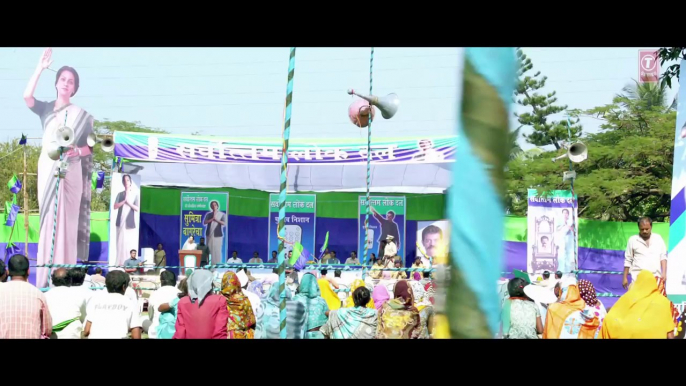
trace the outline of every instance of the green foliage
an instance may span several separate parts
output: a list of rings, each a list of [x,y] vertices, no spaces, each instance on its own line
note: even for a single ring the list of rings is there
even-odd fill
[[[562,148],[562,142],[569,140],[567,119],[556,121],[551,116],[565,111],[567,106],[556,105],[557,99],[555,91],[542,95],[536,92],[545,87],[547,77],[541,77],[540,71],[531,74],[533,67],[531,60],[524,54],[521,48],[517,48],[517,56],[519,63],[518,82],[514,94],[514,99],[517,104],[527,107],[531,107],[531,111],[516,115],[520,124],[532,128],[532,133],[524,136],[528,143],[538,146],[554,145],[556,149]],[[570,119],[572,140],[580,135],[582,130],[578,118]]]
[[[676,123],[676,112],[640,99],[632,99],[626,96],[616,96],[611,104],[576,113],[594,116],[604,120],[599,133],[586,135],[582,140],[589,146],[589,158],[582,163],[573,165],[578,175],[574,187],[579,199],[579,217],[612,221],[633,221],[644,215],[652,217],[655,221],[666,221],[669,215],[674,142],[674,130]],[[532,188],[545,192],[557,189],[569,189],[569,184],[562,181],[562,172],[568,170],[569,162],[564,160],[554,163],[550,160],[562,152],[546,152],[532,158],[517,158],[508,165],[507,177],[509,198],[509,212],[516,215],[526,215],[527,205],[527,189]]]
[[[686,47],[665,47],[658,49],[657,54],[661,67],[665,62],[686,59]],[[679,80],[680,68],[680,63],[675,63],[677,64],[670,65],[664,72],[661,77],[661,83],[671,89],[671,81],[675,76],[677,80]]]
[[[634,79],[633,84],[626,85],[622,90],[624,93],[616,96],[623,97],[633,100],[640,100],[642,103],[642,108],[649,108],[653,107],[662,108],[666,108],[668,104],[667,95],[667,85],[664,83],[649,83],[651,82],[640,83]],[[677,106],[670,106],[670,108],[674,108]],[[625,104],[624,107],[628,107]]]

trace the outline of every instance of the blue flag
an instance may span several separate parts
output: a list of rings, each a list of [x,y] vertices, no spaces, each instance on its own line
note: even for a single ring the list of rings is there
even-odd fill
[[[12,178],[8,181],[7,185],[10,190],[13,194],[18,194],[22,187],[21,179],[20,181],[17,177],[15,173]]]
[[[27,139],[26,135],[22,134],[21,138],[19,142],[19,145],[26,145],[27,141]]]
[[[6,221],[5,225],[11,227],[13,226],[16,220],[18,212],[19,212],[20,208],[19,206],[14,204],[11,202],[6,202]]]

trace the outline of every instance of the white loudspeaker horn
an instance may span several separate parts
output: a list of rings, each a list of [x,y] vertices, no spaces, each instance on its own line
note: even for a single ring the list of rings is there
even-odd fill
[[[88,146],[93,147],[98,143],[100,143],[101,147],[104,152],[113,152],[114,148],[114,144],[113,139],[111,135],[107,135],[99,137],[92,133],[87,136],[87,142]]]
[[[355,95],[359,97],[368,101],[372,105],[377,107],[381,113],[384,119],[389,119],[393,117],[397,112],[400,102],[399,97],[394,93],[389,94],[383,97],[378,97],[373,95],[369,96],[360,95],[356,93],[353,89],[349,89],[348,92],[349,95]]]
[[[61,148],[57,143],[56,141],[53,141],[48,144],[46,152],[49,158],[54,161],[58,161],[60,158],[61,152]]]
[[[577,163],[584,162],[587,158],[588,154],[588,150],[586,145],[581,142],[577,142],[568,147],[567,153],[552,159],[553,163],[560,159],[565,158],[569,158],[571,162]]]
[[[75,136],[73,129],[67,126],[62,126],[56,130],[55,135],[55,139],[57,143],[60,147],[68,147],[74,144],[75,140],[74,136]]]

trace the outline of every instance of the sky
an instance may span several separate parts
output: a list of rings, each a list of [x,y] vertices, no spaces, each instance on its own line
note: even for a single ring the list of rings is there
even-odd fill
[[[163,129],[176,134],[199,134],[243,138],[281,136],[288,67],[289,48],[53,48],[53,70],[66,64],[77,69],[81,80],[78,92],[72,101],[100,120],[138,121],[144,126]],[[373,74],[373,94],[381,96],[394,92],[400,96],[401,104],[397,115],[390,120],[376,119],[373,124],[373,138],[441,136],[454,134],[458,93],[460,50],[455,48],[375,48]],[[298,48],[296,53],[291,138],[357,138],[366,142],[366,131],[351,124],[347,116],[347,108],[353,98],[345,93],[350,87],[362,94],[369,94],[369,48]],[[638,49],[651,47],[630,48],[523,48],[534,64],[534,70],[549,78],[545,92],[557,91],[559,102],[572,108],[585,109],[610,103],[613,96],[638,76]],[[42,133],[39,119],[25,105],[21,95],[42,54],[43,48],[0,48],[0,141],[18,137],[24,132],[31,138],[41,137]],[[54,100],[54,72],[44,71],[35,94],[37,100]],[[595,132],[603,121],[590,118],[583,118],[584,131]],[[668,96],[671,101],[679,87],[674,82]],[[520,143],[525,149],[533,147],[521,139]],[[522,106],[513,106],[514,111],[527,111]],[[519,126],[513,118],[512,127]]]

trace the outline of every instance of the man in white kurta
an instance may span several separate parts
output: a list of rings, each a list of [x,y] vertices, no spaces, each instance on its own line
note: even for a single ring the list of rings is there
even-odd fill
[[[648,270],[656,277],[661,278],[666,280],[667,274],[667,249],[664,241],[660,235],[656,234],[652,234],[652,220],[647,217],[643,217],[638,220],[639,234],[631,236],[628,241],[625,253],[625,259],[623,277],[623,287],[628,289],[628,275],[630,272],[634,283],[641,270]]]
[[[81,335],[83,328],[81,320],[82,313],[80,307],[84,300],[82,294],[76,291],[71,290],[69,286],[70,280],[67,269],[63,268],[59,268],[52,273],[52,282],[54,287],[44,294],[53,322],[53,334],[59,339],[81,339]]]

